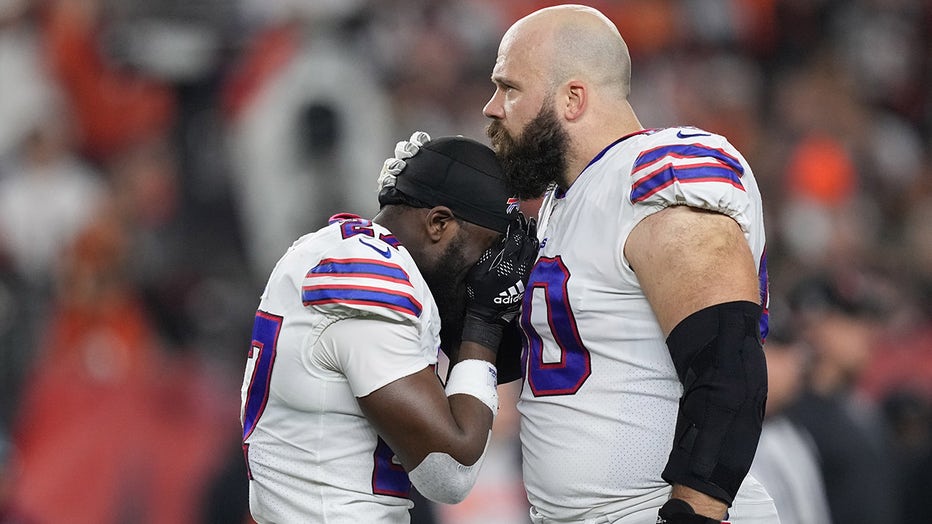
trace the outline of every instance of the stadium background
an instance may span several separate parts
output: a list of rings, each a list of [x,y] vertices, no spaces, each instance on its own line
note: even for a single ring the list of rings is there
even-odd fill
[[[239,447],[238,394],[253,311],[271,265],[292,240],[341,210],[372,216],[376,210],[375,180],[383,157],[414,129],[485,139],[481,109],[493,90],[488,79],[500,36],[515,19],[549,2],[478,0],[4,0],[0,13],[0,522],[143,523],[247,522],[243,466]],[[915,523],[932,521],[913,494],[932,493],[932,54],[932,3],[920,0],[607,0],[590,2],[616,21],[633,57],[633,104],[646,127],[691,124],[725,135],[750,159],[765,199],[771,286],[782,329],[793,331],[814,308],[847,314],[857,329],[843,328],[838,337],[858,334],[835,355],[859,406],[877,415],[873,427],[888,437],[880,449],[891,472],[890,494]],[[416,523],[525,523],[511,386],[496,424],[494,445],[474,494],[456,508],[419,504]]]

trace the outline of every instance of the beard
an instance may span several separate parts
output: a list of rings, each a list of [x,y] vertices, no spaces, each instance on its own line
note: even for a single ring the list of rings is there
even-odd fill
[[[466,239],[456,238],[445,250],[436,264],[422,273],[438,307],[441,324],[441,349],[452,358],[450,351],[458,347],[462,333],[466,302],[465,274],[472,265],[465,262],[462,246]]]
[[[539,112],[522,130],[516,139],[504,127],[500,120],[493,120],[487,127],[487,134],[503,168],[505,184],[521,199],[532,199],[541,197],[552,184],[559,184],[563,179],[567,165],[566,155],[569,143],[569,135],[561,125],[548,98]]]

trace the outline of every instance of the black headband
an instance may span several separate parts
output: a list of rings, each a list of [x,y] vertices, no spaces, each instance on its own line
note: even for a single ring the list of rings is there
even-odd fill
[[[398,175],[394,186],[383,187],[379,195],[380,205],[401,204],[417,207],[430,207],[440,205],[448,206],[458,218],[497,231],[504,233],[510,221],[508,210],[508,200],[511,195],[506,189],[501,168],[492,150],[479,142],[462,137],[442,137],[423,144],[415,155],[405,160],[406,166]]]

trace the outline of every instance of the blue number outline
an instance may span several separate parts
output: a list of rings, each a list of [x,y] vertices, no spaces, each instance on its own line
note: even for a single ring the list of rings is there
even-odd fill
[[[527,383],[535,397],[569,395],[575,394],[591,375],[591,354],[581,339],[569,299],[567,289],[570,273],[560,256],[539,258],[532,270],[524,299],[520,321],[525,337],[524,365],[527,372]],[[543,289],[549,329],[560,351],[560,361],[553,363],[543,363],[543,340],[530,321],[536,288]]]
[[[254,353],[258,351],[257,361],[254,367],[248,388],[243,413],[243,438],[244,442],[254,430],[267,404],[270,387],[271,376],[275,360],[278,340],[284,317],[258,310],[255,317],[251,342],[249,352],[249,358],[253,358]]]

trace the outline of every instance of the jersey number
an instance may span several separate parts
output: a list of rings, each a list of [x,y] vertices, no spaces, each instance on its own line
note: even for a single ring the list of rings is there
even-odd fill
[[[276,348],[279,334],[283,320],[282,316],[273,315],[259,310],[255,317],[252,336],[252,340],[248,354],[247,369],[251,376],[247,391],[242,417],[244,441],[252,433],[267,404],[270,386],[270,381],[276,354]]]
[[[405,498],[409,497],[411,484],[407,473],[400,464],[393,462],[394,453],[391,448],[379,437],[374,455],[374,465],[372,479],[372,489],[374,494],[386,495]]]
[[[590,353],[581,340],[567,293],[567,285],[570,275],[560,256],[554,257],[541,257],[535,265],[529,278],[528,290],[525,295],[520,322],[527,337],[528,348],[524,353],[528,384],[535,397],[575,394],[591,374]],[[546,344],[555,344],[559,350],[559,360],[544,361],[544,341],[533,323],[545,321],[548,325],[540,331],[552,333],[553,339]],[[543,297],[544,315],[534,315],[534,305],[542,305],[537,297]]]

